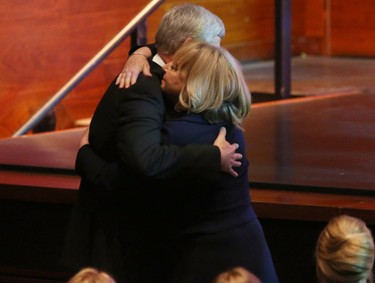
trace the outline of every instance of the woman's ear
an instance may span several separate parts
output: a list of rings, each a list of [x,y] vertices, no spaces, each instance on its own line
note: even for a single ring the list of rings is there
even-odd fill
[[[183,44],[193,41],[193,38],[189,37],[188,37],[184,40]]]

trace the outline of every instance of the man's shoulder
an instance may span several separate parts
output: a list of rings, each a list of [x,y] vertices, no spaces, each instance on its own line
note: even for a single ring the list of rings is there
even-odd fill
[[[150,62],[150,69],[152,76],[150,77],[146,76],[142,73],[140,73],[137,80],[135,84],[131,86],[128,90],[131,92],[133,91],[138,92],[144,92],[144,91],[161,94],[161,81],[163,77],[164,73],[163,69],[157,64],[153,62]]]
[[[158,64],[155,62],[151,60],[149,62],[150,66],[150,70],[153,75],[155,74],[161,82],[162,77],[163,79],[164,72],[163,68]]]

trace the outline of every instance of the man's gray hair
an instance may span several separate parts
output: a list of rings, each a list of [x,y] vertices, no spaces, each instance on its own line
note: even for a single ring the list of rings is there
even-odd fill
[[[221,19],[217,16],[206,9],[204,7],[192,4],[183,4],[174,7],[165,14],[162,19],[157,31],[155,41],[155,45],[158,49],[159,52],[170,54],[174,54],[184,41],[189,37],[195,40],[201,40],[210,43],[214,43],[218,38],[223,38],[225,34],[225,28]]]

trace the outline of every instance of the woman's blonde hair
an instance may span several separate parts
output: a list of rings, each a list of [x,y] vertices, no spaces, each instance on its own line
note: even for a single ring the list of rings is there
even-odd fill
[[[363,221],[357,218],[341,215],[330,220],[328,224],[321,233],[316,246],[316,254],[317,274],[319,282],[329,283],[333,282],[348,283],[357,283],[364,279],[368,282],[373,282],[372,271],[374,260],[374,242],[371,232]]]
[[[211,45],[204,42],[190,42],[184,44],[176,53],[173,62],[174,67],[185,75],[186,79],[186,84],[179,96],[179,102],[176,106],[176,110],[184,110],[193,113],[202,113],[207,120],[212,123],[227,121],[240,128],[243,120],[249,112],[251,103],[251,96],[243,75],[240,64],[228,51],[221,47]]]
[[[81,270],[67,282],[70,283],[116,283],[114,279],[108,274],[107,273],[102,271],[98,271],[97,269],[91,268],[84,268]]]

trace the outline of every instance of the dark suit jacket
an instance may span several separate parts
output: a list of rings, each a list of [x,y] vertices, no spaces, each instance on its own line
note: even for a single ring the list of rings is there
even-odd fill
[[[165,119],[165,105],[160,87],[160,83],[164,72],[156,63],[150,62],[153,75],[151,79],[141,75],[136,84],[127,89],[119,89],[114,80],[104,95],[97,108],[92,119],[89,138],[90,146],[86,146],[78,151],[76,163],[76,169],[79,174],[96,186],[100,183],[109,189],[114,189],[118,184],[113,180],[119,170],[125,170],[130,174],[135,174],[161,180],[165,180],[169,178],[179,178],[182,182],[191,180],[192,175],[195,179],[210,181],[218,180],[220,172],[220,151],[217,147],[210,145],[189,145],[185,146],[161,145],[161,132],[162,124]],[[96,158],[87,151],[93,151],[101,158]]]
[[[95,112],[90,126],[89,145],[82,147],[77,154],[76,163],[76,170],[82,177],[78,197],[69,226],[63,257],[63,262],[78,269],[88,265],[109,271],[121,279],[124,268],[120,253],[121,244],[117,243],[120,238],[117,231],[119,219],[127,219],[126,227],[148,227],[148,224],[157,223],[158,215],[151,219],[148,217],[154,215],[154,200],[160,194],[152,188],[151,179],[155,182],[172,178],[188,183],[192,180],[212,182],[218,180],[220,175],[220,148],[210,145],[189,145],[185,146],[163,145],[161,138],[162,124],[165,118],[165,105],[160,87],[161,79],[164,73],[161,67],[150,61],[153,76],[149,78],[140,75],[136,84],[127,89],[119,89],[114,80],[102,98]],[[158,227],[150,225],[148,231]],[[137,228],[128,230],[136,232]]]

